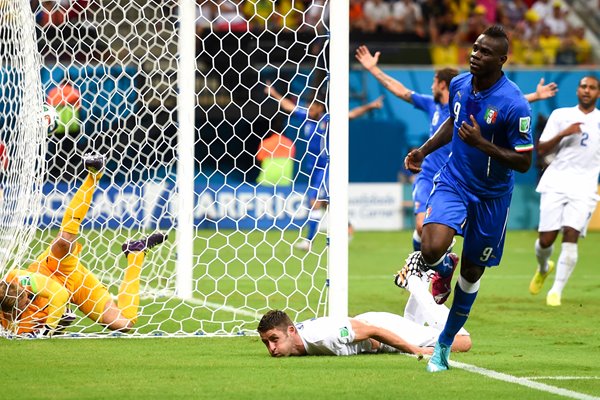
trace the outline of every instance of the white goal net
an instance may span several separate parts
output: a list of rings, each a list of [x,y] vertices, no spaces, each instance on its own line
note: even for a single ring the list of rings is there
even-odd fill
[[[5,271],[26,261],[30,243],[37,227],[37,218],[40,208],[40,193],[44,175],[43,162],[46,131],[42,123],[42,93],[39,74],[40,68],[40,60],[36,48],[34,19],[27,2],[2,0],[0,4],[0,83],[1,87],[0,104],[0,268]]]
[[[334,278],[328,268],[328,235],[319,229],[307,248],[296,247],[308,233],[310,219],[317,219],[311,198],[328,199],[327,188],[310,186],[319,156],[328,162],[327,137],[329,97],[329,6],[327,1],[218,0],[178,1],[135,0],[31,1],[36,23],[37,45],[42,58],[41,78],[44,100],[58,110],[60,126],[48,139],[45,180],[38,235],[21,267],[26,268],[57,236],[66,207],[86,175],[81,159],[85,153],[103,154],[107,160],[106,171],[95,190],[91,206],[80,228],[81,260],[118,302],[128,262],[120,247],[128,238],[138,239],[158,230],[170,234],[167,241],[149,251],[141,269],[138,319],[132,331],[133,336],[234,335],[253,333],[262,314],[272,308],[287,310],[293,319],[300,320],[328,313],[328,283]],[[71,336],[105,335],[111,331],[78,310],[76,320],[64,331]],[[2,26],[4,45],[28,29]],[[316,103],[325,104],[321,113],[302,115]],[[7,96],[7,81],[2,78],[3,102]],[[22,175],[20,185],[28,185],[33,179]],[[24,139],[6,138],[12,144]]]

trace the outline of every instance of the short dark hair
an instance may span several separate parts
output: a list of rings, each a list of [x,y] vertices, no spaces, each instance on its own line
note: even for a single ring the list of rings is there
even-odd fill
[[[264,333],[272,329],[276,328],[282,330],[286,330],[288,326],[293,326],[293,323],[289,316],[283,311],[279,310],[271,310],[264,314],[259,323],[257,329],[258,333]]]
[[[508,36],[502,25],[492,25],[485,30],[482,34],[496,39],[501,39],[503,45],[500,50],[503,51],[503,55],[507,55],[508,53],[509,41]]]
[[[447,87],[449,87],[450,83],[453,78],[459,74],[458,70],[454,68],[443,68],[435,71],[435,76],[437,77],[438,81],[442,81],[445,82]]]

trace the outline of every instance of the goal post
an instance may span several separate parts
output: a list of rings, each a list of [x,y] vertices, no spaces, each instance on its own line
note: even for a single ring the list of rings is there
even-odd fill
[[[192,298],[193,266],[193,241],[194,229],[193,225],[194,193],[194,172],[195,168],[194,155],[194,141],[195,133],[194,121],[195,85],[189,84],[195,81],[195,56],[196,52],[195,41],[195,21],[196,9],[194,0],[179,0],[180,20],[178,51],[179,56],[178,75],[178,111],[179,127],[177,141],[177,191],[178,195],[177,226],[176,295],[183,300]]]
[[[348,225],[349,142],[348,112],[349,96],[349,1],[331,1],[330,46],[330,91],[329,104],[331,112],[330,137],[332,145],[330,149],[330,209],[329,213],[332,228],[329,233],[330,241],[329,273],[330,277],[329,312],[331,316],[346,317],[348,312],[348,235],[344,227]]]
[[[136,323],[129,337],[196,336],[254,334],[258,320],[269,309],[283,309],[297,322],[326,314],[340,316],[348,313],[348,202],[348,1],[195,0],[101,0],[83,9],[61,3],[41,2],[34,11],[36,36],[43,64],[30,64],[42,79],[35,91],[40,107],[43,99],[57,109],[61,128],[47,138],[48,152],[35,148],[37,164],[45,164],[47,172],[37,189],[30,187],[28,192],[43,196],[32,203],[42,206],[40,211],[29,211],[32,240],[18,266],[25,269],[56,237],[66,207],[85,175],[81,156],[90,152],[106,155],[106,172],[97,186],[79,238],[82,248],[79,259],[119,303],[129,265],[121,247],[128,239],[138,239],[158,230],[169,233],[168,241],[148,251],[139,275],[139,304]],[[95,322],[73,303],[77,318],[65,331],[66,337],[112,336],[110,329]],[[326,233],[318,229],[308,247],[297,246],[320,221],[314,199],[329,199]],[[325,153],[330,174],[327,186],[316,180]],[[312,112],[322,101],[325,110]]]

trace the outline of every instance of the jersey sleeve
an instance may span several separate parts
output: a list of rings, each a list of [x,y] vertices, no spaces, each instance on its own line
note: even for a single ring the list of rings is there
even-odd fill
[[[48,315],[46,322],[46,326],[51,329],[55,329],[64,313],[69,300],[69,292],[60,284],[56,281],[39,273],[29,273],[32,285],[31,286],[33,295],[41,296],[48,299],[47,311]]]
[[[453,120],[456,119],[455,111],[453,106],[454,102],[454,98],[456,90],[458,80],[455,78],[450,82],[449,89],[449,103],[448,105],[449,117],[453,119]]]
[[[534,147],[531,131],[531,109],[528,102],[522,97],[519,101],[515,102],[511,108],[507,122],[507,134],[510,145],[518,152],[525,152],[532,151]]]
[[[540,142],[545,142],[550,140],[554,138],[558,134],[560,129],[559,126],[559,119],[557,116],[557,109],[550,114],[550,115],[547,121],[541,136],[540,137]]]
[[[430,114],[432,114],[435,109],[435,103],[433,97],[430,95],[426,95],[414,92],[410,95],[415,108],[422,110]]]

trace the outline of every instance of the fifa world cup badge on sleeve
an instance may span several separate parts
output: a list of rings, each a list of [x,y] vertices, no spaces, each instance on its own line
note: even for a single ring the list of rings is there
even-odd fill
[[[530,117],[521,117],[519,120],[519,129],[520,133],[525,134],[526,134],[529,132],[530,128]]]

